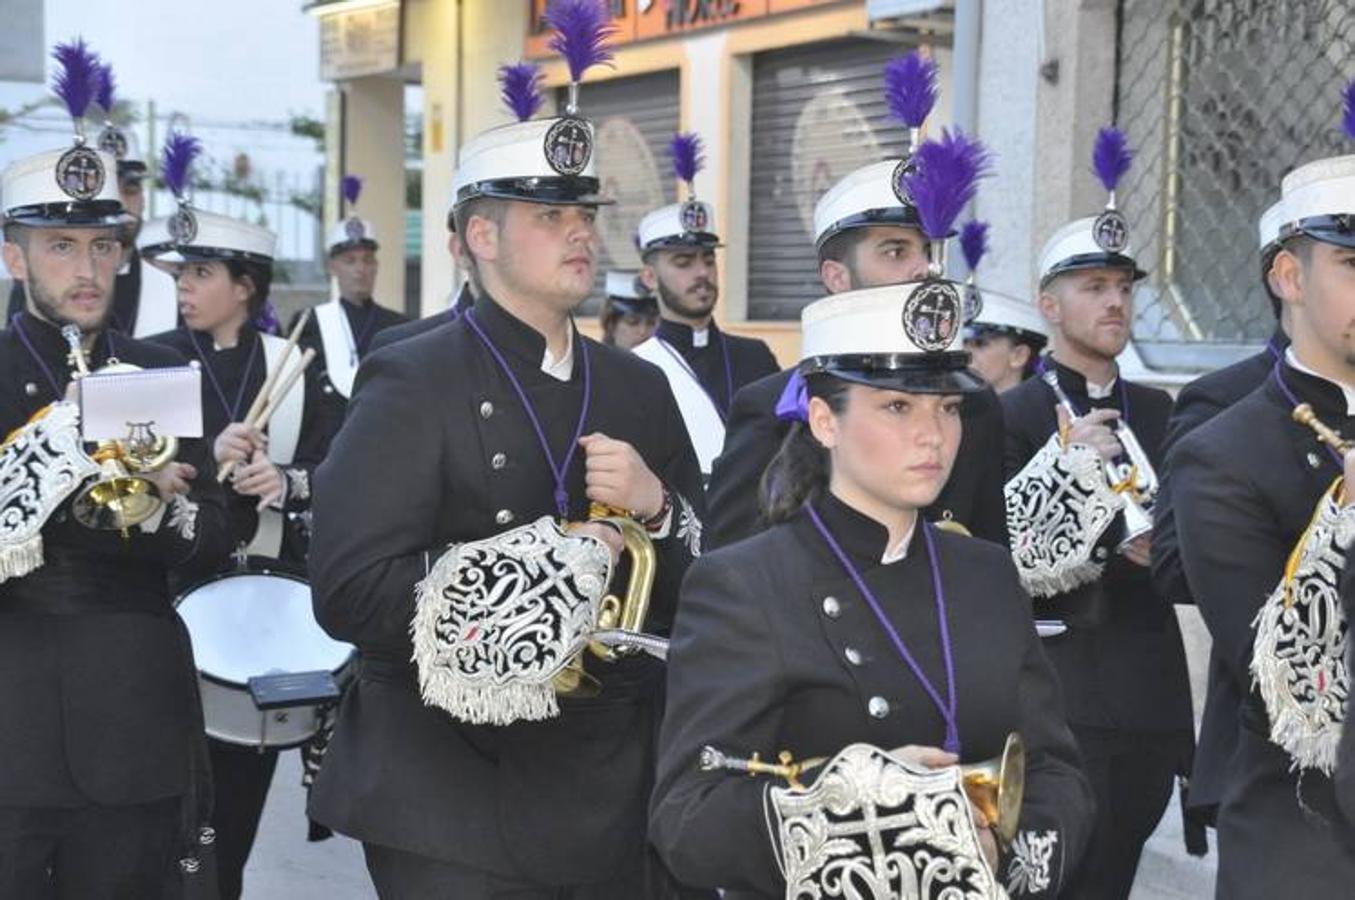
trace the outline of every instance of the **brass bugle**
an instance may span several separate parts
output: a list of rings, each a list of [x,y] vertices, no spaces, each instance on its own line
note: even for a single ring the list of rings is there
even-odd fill
[[[971,803],[982,812],[1003,847],[1009,846],[1016,836],[1024,792],[1025,764],[1024,742],[1018,733],[1012,732],[1008,736],[1001,756],[980,763],[960,765],[963,787]]]
[[[600,602],[594,631],[620,630],[637,633],[642,631],[648,612],[657,563],[657,553],[646,529],[627,513],[593,504],[588,522],[605,522],[621,531],[625,552],[630,556],[630,574],[623,597],[608,592]],[[552,681],[557,694],[585,697],[596,695],[600,689],[598,681],[583,668],[583,652],[579,652]],[[597,641],[590,641],[588,649],[595,657],[612,663],[627,650],[605,646]],[[567,529],[581,523],[572,523]]]
[[[1314,431],[1319,441],[1331,447],[1341,454],[1345,454],[1355,447],[1355,441],[1347,440],[1319,419],[1309,403],[1300,403],[1293,409],[1292,416],[1295,422],[1308,427]]]

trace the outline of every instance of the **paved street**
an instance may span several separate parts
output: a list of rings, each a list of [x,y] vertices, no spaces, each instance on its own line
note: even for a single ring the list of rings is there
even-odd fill
[[[366,878],[360,846],[341,836],[319,844],[306,843],[298,753],[286,753],[281,759],[260,831],[260,837],[246,876],[245,900],[372,900],[374,894]],[[1213,897],[1213,856],[1200,860],[1186,856],[1182,843],[1179,811],[1174,804],[1149,844],[1131,900],[1206,900]]]

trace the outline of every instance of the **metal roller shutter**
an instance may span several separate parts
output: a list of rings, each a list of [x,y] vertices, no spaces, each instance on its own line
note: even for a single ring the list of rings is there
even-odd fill
[[[813,247],[812,210],[817,199],[838,179],[859,166],[901,154],[906,146],[907,131],[889,119],[882,92],[883,66],[892,57],[910,49],[896,44],[860,39],[849,39],[768,52],[754,56],[748,308],[749,319],[798,319],[802,306],[824,295]]]
[[[638,269],[641,263],[634,245],[634,234],[641,218],[652,209],[676,200],[676,184],[672,174],[668,145],[679,124],[679,77],[676,69],[663,72],[582,85],[579,108],[595,125],[597,132],[597,166],[604,194],[617,200],[616,205],[600,208],[598,220],[601,248],[595,292],[581,310],[594,314],[600,306],[606,270],[615,268]],[[562,110],[566,99],[562,90],[557,100]]]

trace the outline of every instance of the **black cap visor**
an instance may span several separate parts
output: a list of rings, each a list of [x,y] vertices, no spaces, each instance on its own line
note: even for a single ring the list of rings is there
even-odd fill
[[[275,260],[269,256],[236,249],[177,245],[172,242],[143,246],[140,251],[143,258],[161,270],[172,274],[179,265],[195,262],[228,261],[232,260],[271,266]],[[177,254],[178,258],[171,260],[163,259],[164,255]]]
[[[1137,262],[1133,258],[1119,253],[1102,252],[1075,255],[1060,262],[1042,277],[1040,283],[1041,287],[1047,286],[1054,278],[1067,273],[1092,269],[1103,269],[1126,270],[1130,272],[1133,282],[1147,277],[1147,273],[1138,267]]]
[[[38,228],[52,227],[101,228],[115,228],[130,223],[132,219],[119,201],[102,200],[98,201],[80,201],[30,205],[7,210],[4,217],[5,224],[15,224]]]
[[[332,257],[336,255],[351,249],[366,248],[375,251],[379,250],[379,244],[374,240],[366,238],[354,240],[348,240],[331,245],[328,249],[328,256]]]
[[[859,228],[879,226],[894,226],[905,227],[920,231],[922,226],[916,208],[910,205],[903,205],[866,210],[844,218],[832,224],[816,241],[816,249],[821,249],[828,240],[840,233]]]
[[[481,197],[555,205],[578,205],[595,207],[614,204],[614,200],[599,196],[600,182],[597,178],[574,176],[496,179],[483,181],[461,187],[456,200],[456,206]]]
[[[800,364],[802,375],[827,374],[849,381],[874,387],[911,393],[936,394],[959,394],[979,392],[987,387],[986,382],[976,373],[969,369],[970,355],[963,351],[941,353],[893,354],[842,354],[809,358]]]
[[[620,297],[613,295],[608,295],[613,312],[624,314],[651,315],[655,316],[659,315],[657,298],[651,296],[638,298]]]
[[[644,254],[656,251],[667,250],[719,249],[724,246],[717,235],[707,232],[685,232],[681,234],[671,235],[656,239],[640,248],[640,252]]]
[[[993,336],[1008,336],[1018,341],[1027,343],[1037,348],[1042,348],[1047,342],[1046,336],[1042,334],[1015,326],[981,322],[975,322],[966,326],[964,332],[964,340],[979,340]]]
[[[1316,216],[1305,218],[1283,227],[1281,231],[1281,240],[1303,235],[1318,241],[1347,248],[1355,248],[1355,213]]]

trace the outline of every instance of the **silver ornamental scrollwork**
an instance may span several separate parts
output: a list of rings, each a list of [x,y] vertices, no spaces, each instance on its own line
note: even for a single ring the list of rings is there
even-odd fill
[[[1334,771],[1349,691],[1349,677],[1346,666],[1347,625],[1338,588],[1355,528],[1355,508],[1343,508],[1336,498],[1339,481],[1320,499],[1312,523],[1296,553],[1292,578],[1282,578],[1256,616],[1251,673],[1269,714],[1271,740],[1289,754],[1295,768],[1316,768],[1329,776]]]
[[[1013,895],[1039,894],[1049,890],[1053,881],[1053,857],[1059,841],[1059,832],[1052,830],[1038,831],[1019,831],[1012,844],[1010,860],[1007,871],[1006,886]]]
[[[421,691],[425,702],[444,709],[458,719],[476,724],[506,724],[520,720],[538,720],[559,715],[552,680],[585,645],[596,623],[599,602],[611,576],[611,554],[601,540],[588,536],[567,534],[548,516],[487,539],[452,545],[416,589],[416,612],[411,628]]]
[[[0,581],[26,574],[42,565],[41,529],[53,512],[87,479],[99,473],[99,466],[84,453],[79,428],[79,410],[74,403],[62,401],[54,404],[15,433],[0,450]]]
[[[1034,597],[1047,597],[1070,590],[1099,578],[1104,565],[1092,559],[1097,542],[1113,522],[1125,501],[1107,485],[1100,457],[1091,447],[1075,444],[1062,448],[1057,433],[1004,487],[1007,523],[1012,545],[1012,556],[1024,587]]]
[[[769,787],[768,797],[775,821],[773,841],[786,878],[786,900],[996,900],[1008,897],[985,862],[958,768],[930,769],[914,767],[869,744],[853,744],[842,751],[821,770],[811,788]]]

